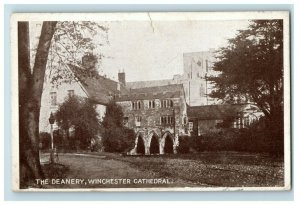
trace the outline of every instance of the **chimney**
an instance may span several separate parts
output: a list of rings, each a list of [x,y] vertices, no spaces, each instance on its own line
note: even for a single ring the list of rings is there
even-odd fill
[[[124,87],[126,85],[125,74],[125,73],[126,72],[122,71],[118,73],[118,79],[119,83],[123,85]]]
[[[95,56],[92,54],[90,53],[85,54],[82,58],[82,65],[84,68],[91,69],[95,69],[96,67],[97,60],[96,56]]]

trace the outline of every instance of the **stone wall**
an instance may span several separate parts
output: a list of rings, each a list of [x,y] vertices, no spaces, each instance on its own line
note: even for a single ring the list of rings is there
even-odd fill
[[[136,134],[136,143],[135,148],[131,150],[130,154],[153,154],[155,153],[151,153],[151,146],[152,140],[157,140],[159,148],[159,152],[155,154],[166,154],[166,148],[165,150],[166,139],[169,143],[171,138],[173,148],[172,153],[176,153],[176,149],[178,145],[178,136],[184,135],[188,135],[190,133],[186,133],[186,127],[184,119],[186,116],[186,105],[184,95],[180,97],[176,98],[168,98],[173,101],[173,107],[163,108],[161,105],[161,101],[164,99],[153,99],[155,103],[155,108],[149,108],[149,100],[140,100],[141,104],[141,109],[137,110],[132,109],[132,101],[124,101],[116,102],[123,108],[124,116],[127,121],[126,126],[134,130]],[[164,124],[160,121],[162,116],[168,116],[175,117],[173,123],[169,124]],[[139,136],[143,141],[145,149],[145,153],[138,153],[138,142]],[[136,117],[141,117],[141,120],[140,124],[136,123]],[[175,133],[173,132],[175,127]]]

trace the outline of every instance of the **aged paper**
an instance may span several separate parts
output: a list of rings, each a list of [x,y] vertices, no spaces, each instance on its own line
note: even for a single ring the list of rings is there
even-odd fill
[[[15,13],[11,17],[12,149],[12,182],[14,191],[218,191],[289,190],[291,186],[290,131],[290,38],[289,11],[262,11],[258,12],[241,12],[97,13]]]

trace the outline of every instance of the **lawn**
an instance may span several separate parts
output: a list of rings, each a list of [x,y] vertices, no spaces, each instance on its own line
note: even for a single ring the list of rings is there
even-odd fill
[[[159,178],[164,179],[168,179],[173,183],[156,185],[150,184],[117,184],[112,185],[94,184],[88,183],[84,185],[55,185],[55,188],[74,188],[133,187],[228,187],[269,187],[284,186],[284,177],[283,158],[274,157],[264,154],[254,154],[234,152],[203,152],[203,153],[179,155],[133,156],[123,156],[118,154],[108,153],[80,153],[83,155],[67,154],[60,154],[60,163],[67,167],[64,177],[70,178],[91,179],[101,179],[105,178],[124,179],[155,179]]]

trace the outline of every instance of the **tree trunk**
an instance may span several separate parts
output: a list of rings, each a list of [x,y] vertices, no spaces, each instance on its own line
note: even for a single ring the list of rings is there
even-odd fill
[[[29,22],[18,22],[18,37],[19,87],[19,136],[20,142],[19,146],[20,154],[20,188],[25,188],[31,185],[35,179],[39,179],[44,177],[39,160],[39,118],[41,98],[48,54],[52,38],[55,31],[56,22],[44,22],[43,24],[39,42],[35,59],[35,63],[32,71],[30,67],[29,34]]]

